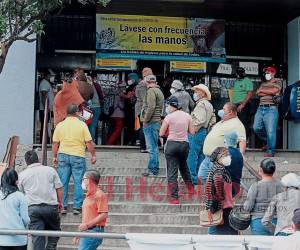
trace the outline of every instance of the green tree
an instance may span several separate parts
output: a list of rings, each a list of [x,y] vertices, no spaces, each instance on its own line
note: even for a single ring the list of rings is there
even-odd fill
[[[43,20],[52,12],[57,9],[63,8],[68,4],[69,0],[0,0],[0,74],[2,72],[6,57],[9,49],[14,42],[18,40],[24,40],[22,41],[32,42],[36,40],[36,36],[43,34]],[[105,7],[111,0],[76,0],[83,4],[100,4]]]

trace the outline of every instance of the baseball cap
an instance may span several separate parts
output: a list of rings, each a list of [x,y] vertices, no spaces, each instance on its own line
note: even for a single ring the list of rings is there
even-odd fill
[[[265,68],[264,67],[263,72],[267,72],[276,74],[276,72],[277,72],[275,68],[271,66]]]
[[[178,109],[180,109],[180,107],[179,102],[177,98],[173,96],[171,96],[171,97],[167,99],[166,104],[167,104]]]

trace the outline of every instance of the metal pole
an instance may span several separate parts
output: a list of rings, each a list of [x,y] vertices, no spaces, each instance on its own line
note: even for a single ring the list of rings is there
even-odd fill
[[[47,137],[48,131],[48,119],[49,107],[49,103],[48,96],[47,96],[45,101],[44,114],[44,125],[42,129],[43,129],[42,147],[42,155],[41,162],[43,165],[47,165],[47,141],[48,135]]]
[[[28,235],[28,237],[27,250],[34,250],[33,245],[33,239],[32,235]]]
[[[104,233],[95,233],[75,232],[69,232],[55,231],[51,231],[43,230],[45,231],[31,230],[6,230],[0,229],[0,235],[23,235],[38,236],[42,236],[47,237],[45,236],[52,237],[71,237],[92,238],[97,238],[118,239],[126,239],[125,234]]]

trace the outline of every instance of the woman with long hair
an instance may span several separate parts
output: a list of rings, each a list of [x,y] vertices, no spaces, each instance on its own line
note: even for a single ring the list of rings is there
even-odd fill
[[[22,230],[26,229],[30,221],[28,213],[28,206],[27,201],[24,194],[19,191],[17,184],[18,180],[18,176],[17,172],[13,169],[6,168],[4,171],[1,178],[0,191],[0,229],[11,230]],[[4,235],[0,235],[0,250],[27,250],[27,236],[20,235],[16,236]]]

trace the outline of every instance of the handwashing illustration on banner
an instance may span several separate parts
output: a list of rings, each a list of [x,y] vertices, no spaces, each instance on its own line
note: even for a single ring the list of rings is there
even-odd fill
[[[97,52],[105,54],[106,53],[114,54],[130,55],[134,58],[152,56],[161,56],[170,57],[174,56],[181,57],[179,56],[218,58],[225,58],[225,22],[222,20],[216,20],[196,18],[170,17],[148,16],[118,15],[106,14],[97,14],[97,34],[96,44]]]

